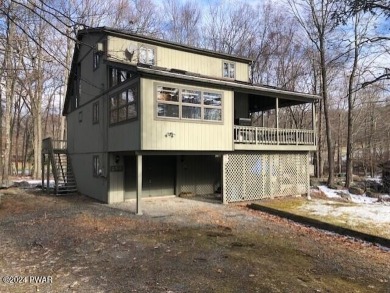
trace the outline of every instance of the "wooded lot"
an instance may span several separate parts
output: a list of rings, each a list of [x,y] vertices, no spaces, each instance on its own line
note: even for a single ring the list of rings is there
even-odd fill
[[[9,175],[31,175],[35,178],[41,178],[41,143],[43,138],[50,136],[57,140],[66,139],[65,121],[61,114],[77,31],[87,27],[107,26],[183,44],[219,52],[248,57],[254,60],[250,70],[251,82],[277,87],[282,89],[322,95],[322,100],[317,104],[318,150],[313,156],[316,176],[328,175],[328,183],[332,185],[335,173],[347,173],[347,187],[355,173],[374,176],[379,170],[378,164],[390,160],[390,30],[390,0],[288,0],[284,4],[270,0],[259,1],[255,4],[249,4],[244,1],[225,1],[209,4],[193,0],[180,1],[128,0],[109,1],[101,0],[0,0],[0,96],[1,100],[0,115],[0,175],[2,185],[9,185]],[[311,109],[307,106],[292,106],[284,110],[282,123],[291,128],[303,126],[310,121]],[[92,85],[94,80],[86,80]]]

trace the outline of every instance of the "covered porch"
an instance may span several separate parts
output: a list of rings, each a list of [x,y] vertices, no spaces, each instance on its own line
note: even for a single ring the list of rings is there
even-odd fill
[[[253,92],[235,91],[234,98],[234,146],[235,150],[291,150],[314,151],[316,148],[316,127],[315,102],[318,100],[311,95],[301,94],[294,92],[290,92],[273,89],[268,89],[263,92],[259,91]]]

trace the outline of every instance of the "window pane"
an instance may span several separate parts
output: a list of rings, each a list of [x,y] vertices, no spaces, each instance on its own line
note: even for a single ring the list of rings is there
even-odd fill
[[[111,70],[111,76],[110,74],[111,81],[110,79],[111,86],[115,86],[117,83],[117,70],[118,69],[114,68],[109,69]]]
[[[93,56],[93,68],[96,69],[99,67],[100,59],[100,55],[95,52]]]
[[[231,63],[229,67],[229,76],[230,78],[234,78],[235,76],[235,67],[234,63]]]
[[[113,109],[117,107],[118,107],[118,103],[117,105],[118,100],[116,96],[112,96],[110,99],[111,110],[112,109]]]
[[[128,97],[128,103],[131,103],[135,101],[135,97],[134,92],[132,89],[128,89],[127,93]]]
[[[125,76],[126,72],[122,70],[118,69],[118,72],[117,77],[118,83],[120,83],[126,80]]]
[[[127,111],[127,107],[121,107],[123,108],[119,108],[118,111],[118,122],[126,120]]]
[[[116,123],[118,122],[118,118],[117,114],[118,116],[118,111],[116,110],[112,111],[110,113],[110,121],[111,125],[112,123]]]
[[[195,119],[201,119],[201,108],[199,107],[183,106],[182,109],[182,118]]]
[[[125,91],[123,92],[121,92],[119,98],[119,106],[118,104],[119,108],[121,106],[123,106],[127,104],[127,92]]]
[[[178,105],[164,104],[159,103],[158,106],[158,116],[165,117],[173,117],[178,118],[179,116],[179,107]]]
[[[228,77],[229,76],[228,73],[229,69],[228,71],[228,63],[223,63],[223,77]]]
[[[186,90],[182,90],[182,102],[184,103],[201,104],[201,96],[200,91]]]
[[[148,62],[147,63],[151,65],[154,65],[155,64],[154,49],[150,48],[148,48],[147,51]]]
[[[146,48],[142,47],[140,47],[139,52],[139,62],[142,63],[147,63],[147,53]]]
[[[136,118],[137,116],[136,105],[134,104],[130,104],[129,106],[128,104],[127,111],[127,119],[129,119]]]
[[[222,120],[221,117],[221,109],[207,108],[205,108],[204,111],[204,119],[207,120],[214,120],[218,121]]]
[[[175,88],[163,87],[159,86],[158,88],[157,86],[157,100],[164,101],[169,101],[178,102],[179,100],[179,90]]]
[[[204,103],[205,105],[220,106],[222,105],[222,101],[221,94],[213,93],[204,92]]]

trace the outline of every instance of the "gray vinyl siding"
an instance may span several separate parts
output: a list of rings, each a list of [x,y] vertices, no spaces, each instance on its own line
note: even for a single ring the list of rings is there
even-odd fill
[[[79,192],[86,195],[103,202],[107,202],[107,193],[108,187],[107,180],[103,177],[93,177],[93,156],[99,156],[102,167],[104,169],[103,173],[106,173],[106,167],[104,162],[106,155],[102,153],[90,153],[88,154],[71,154],[71,160],[72,166],[77,183],[77,187]]]
[[[108,200],[107,201],[109,204],[119,202],[124,202],[124,160],[121,155],[114,153],[110,153],[112,154],[108,154],[108,160],[107,177],[109,181]]]
[[[103,152],[105,149],[105,143],[106,129],[105,124],[106,116],[103,104],[103,99],[98,99],[99,105],[99,123],[94,124],[92,121],[92,113],[93,103],[82,106],[67,115],[67,131],[68,151],[70,154],[77,153],[92,153]]]
[[[109,151],[125,151],[140,150],[140,142],[139,137],[140,137],[139,133],[140,125],[139,120],[131,122],[126,122],[122,124],[109,127],[108,132],[108,137],[109,145],[108,147]]]
[[[96,34],[92,34],[90,35],[84,35],[82,40],[82,44],[80,50],[79,58],[78,62],[81,63],[81,92],[80,105],[87,103],[106,90],[107,90],[107,71],[105,62],[103,62],[104,56],[101,56],[100,64],[98,68],[94,70],[93,65],[93,52],[97,43],[102,40],[102,35]],[[83,44],[87,44],[88,42],[88,46]]]

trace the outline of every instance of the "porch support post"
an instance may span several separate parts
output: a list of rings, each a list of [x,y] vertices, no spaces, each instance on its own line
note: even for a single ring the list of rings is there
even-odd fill
[[[265,127],[264,125],[265,123],[264,111],[262,111],[262,125],[260,126]]]
[[[136,204],[136,214],[138,215],[142,215],[141,207],[142,189],[142,155],[137,154],[136,156],[137,160],[137,185]]]
[[[276,98],[276,133],[277,141],[277,145],[279,145],[279,100],[280,99]]]
[[[223,154],[222,157],[222,165],[221,172],[222,170],[221,179],[221,184],[222,202],[223,204],[227,204],[227,193],[225,184],[226,180],[226,165],[228,161],[228,154]]]

